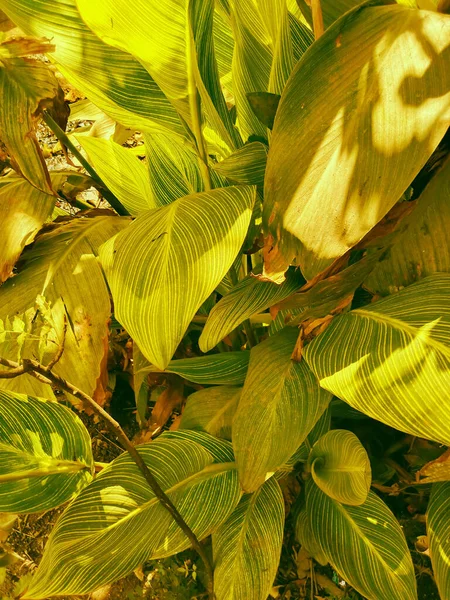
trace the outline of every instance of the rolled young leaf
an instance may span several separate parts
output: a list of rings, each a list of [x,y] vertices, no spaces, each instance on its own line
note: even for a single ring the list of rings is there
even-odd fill
[[[256,188],[248,186],[235,186],[192,195],[181,198],[167,206],[142,214],[132,224],[128,232],[123,232],[104,245],[101,250],[101,260],[105,270],[114,300],[116,318],[136,341],[141,351],[150,362],[162,369],[166,368],[197,310],[218,285],[230,268],[244,241],[252,212]]]
[[[354,408],[401,431],[450,445],[450,422],[448,418],[450,371],[450,350],[449,339],[450,317],[450,274],[435,274],[387,298],[335,318],[327,329],[305,348],[304,357],[320,381],[320,385],[348,403]]]
[[[72,411],[58,403],[0,390],[0,512],[34,513],[55,508],[78,494],[92,479],[94,465],[89,434],[82,422]]]
[[[308,466],[311,471],[313,479],[319,488],[332,498],[344,504],[357,506],[365,502],[371,485],[371,470],[369,458],[366,451],[356,436],[353,432],[342,430],[333,430],[328,432],[315,443],[308,458]]]
[[[328,405],[332,395],[320,388],[315,377],[304,361],[297,363],[290,359],[299,332],[293,328],[287,328],[251,349],[249,368],[233,423],[232,438],[241,484],[245,492],[251,492],[257,489],[268,477],[285,463],[305,439]]]
[[[55,595],[86,594],[131,572],[148,559],[166,557],[188,548],[190,543],[186,536],[155,496],[128,453],[124,453],[103,469],[93,482],[68,507],[53,530],[45,549],[44,555],[29,588],[22,598],[37,599]],[[184,432],[183,437],[172,431],[168,438],[164,434],[151,443],[138,446],[138,451],[182,516],[200,540],[204,538],[225,521],[239,502],[241,495],[230,443],[196,432]],[[207,448],[198,441],[205,437]]]
[[[449,518],[450,510],[450,482],[442,483],[433,484],[429,503],[427,511],[427,532],[429,540],[430,555],[432,563],[434,576],[438,587],[441,600],[450,600],[450,522]]]
[[[270,479],[255,493],[244,496],[234,511],[213,536],[213,552],[215,569],[214,590],[217,600],[266,600],[273,584],[277,570],[281,551],[285,513],[283,496],[278,482],[274,479]]]
[[[357,506],[346,506],[329,497],[310,480],[308,487],[306,509],[314,539],[324,557],[348,583],[369,600],[417,600],[416,582],[414,568],[405,537],[399,523],[384,502],[371,491],[363,505]]]
[[[297,64],[285,88],[276,116],[266,172],[263,223],[268,234],[265,265],[266,273],[274,279],[279,278],[295,257],[306,279],[311,279],[360,240],[394,205],[431,155],[448,127],[450,73],[447,67],[449,48],[450,16],[396,5],[375,6],[370,2],[347,13],[332,26],[314,43]],[[434,50],[432,60],[423,44],[431,44]]]

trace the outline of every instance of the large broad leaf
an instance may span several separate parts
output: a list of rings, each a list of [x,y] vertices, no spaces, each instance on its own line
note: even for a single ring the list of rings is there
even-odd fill
[[[348,583],[369,600],[417,600],[417,595],[414,568],[405,537],[399,523],[386,505],[371,491],[365,503],[359,506],[346,506],[330,498],[311,482],[307,494],[307,504],[306,508],[312,533],[321,553]]]
[[[45,64],[41,61],[13,56],[5,58],[0,54],[0,95],[2,99],[2,109],[0,113],[0,140],[6,148],[11,158],[12,164],[20,174],[39,190],[49,194],[53,194],[49,174],[35,134],[36,121],[35,116],[42,101],[51,99],[57,94],[58,84],[55,76]],[[38,42],[33,49],[37,52],[43,52],[54,47],[42,42]],[[24,46],[24,54],[27,53],[28,40],[16,41],[15,52],[20,53],[20,47]],[[0,46],[0,53],[3,48],[8,48],[8,41]]]
[[[399,293],[360,309],[355,310],[335,319],[327,329],[306,348],[305,358],[323,386],[358,410],[395,428],[417,436],[438,441],[450,446],[450,423],[448,417],[450,370],[449,328],[450,324],[450,274],[436,274],[408,287]]]
[[[253,492],[274,472],[285,463],[305,439],[326,408],[331,398],[330,394],[320,388],[317,380],[304,361],[296,363],[290,359],[299,332],[294,329],[288,328],[251,349],[249,368],[233,424],[233,444],[240,475],[241,484],[245,492]]]
[[[332,498],[347,505],[360,505],[366,500],[371,484],[371,471],[370,462],[366,451],[356,436],[353,432],[342,430],[332,430],[327,433],[314,444],[308,459],[308,466],[311,471],[313,479],[320,489]]]
[[[267,147],[260,142],[254,142],[245,145],[220,162],[214,165],[214,170],[233,182],[239,184],[247,184],[263,186],[267,157]]]
[[[385,6],[367,5],[345,14],[307,51],[294,70],[285,88],[276,117],[266,171],[263,222],[268,233],[265,268],[268,275],[277,279],[295,257],[306,279],[311,279],[360,240],[395,204],[436,147],[447,129],[450,106],[450,74],[447,67],[449,52],[450,16],[407,8],[399,5]]]
[[[59,71],[78,89],[82,91],[100,108],[115,120],[135,129],[152,130],[156,126],[166,128],[184,135],[185,131],[175,110],[145,69],[139,62],[128,53],[107,45],[88,28],[80,17],[75,0],[0,0],[0,6],[6,13],[25,33],[52,40],[56,50],[49,56],[55,61]]]
[[[245,380],[249,363],[250,353],[246,351],[228,352],[195,358],[174,360],[170,362],[165,371],[177,374],[192,382],[207,385],[236,385],[243,384]]]
[[[310,454],[312,448],[315,443],[330,430],[331,424],[331,410],[329,406],[324,412],[314,426],[302,444],[289,459],[286,464],[289,467],[293,466],[298,462],[306,462]]]
[[[207,321],[200,337],[199,344],[202,351],[206,352],[211,349],[246,319],[257,313],[265,310],[272,305],[289,297],[301,286],[304,281],[298,270],[291,269],[288,273],[285,282],[279,285],[272,282],[262,281],[252,274],[243,279],[224,296],[211,311]]]
[[[93,462],[90,436],[79,418],[69,409],[57,403],[0,391],[0,511],[8,512],[29,513],[51,509],[62,504],[80,492],[92,480]]]
[[[211,121],[220,129],[227,143],[233,148],[237,138],[221,89],[212,40],[212,31],[214,4],[213,0],[181,0],[149,0],[142,2],[131,12],[126,0],[100,0],[94,4],[86,0],[77,0],[78,7],[83,18],[90,28],[102,39],[109,44],[131,53],[144,65],[165,94],[169,98],[188,124],[195,130],[196,117],[193,110],[196,101],[197,87],[202,97],[203,106]]]
[[[437,272],[450,272],[450,245],[448,233],[450,226],[450,156],[434,176],[419,198],[418,205],[414,210],[401,224],[401,231],[391,247],[366,281],[365,286],[376,293],[384,295],[394,292],[422,278]]]
[[[298,513],[295,524],[295,536],[305,551],[319,563],[322,565],[328,565],[328,559],[323,554],[312,532],[310,525],[306,505]]]
[[[132,155],[130,151],[111,140],[79,135],[76,139],[87,153],[91,163],[103,181],[130,214],[134,215],[157,206],[153,197],[146,166],[137,157]]]
[[[56,595],[86,594],[105,584],[121,578],[149,559],[166,557],[188,548],[191,543],[153,493],[129,455],[125,453],[108,465],[68,508],[55,526],[45,549],[44,556],[24,598],[35,599]],[[201,434],[194,432],[190,439],[186,432],[182,438],[173,433],[168,439],[164,435],[151,443],[138,446],[138,451],[184,519],[199,539],[203,539],[223,523],[238,504],[241,495],[230,443],[203,434],[208,448],[201,444]]]
[[[167,366],[197,310],[218,285],[230,268],[245,238],[255,198],[255,188],[247,186],[218,189],[182,198],[165,207],[146,213],[135,220],[128,230],[122,233],[103,246],[101,256],[113,296],[116,316],[137,343],[142,352],[150,362],[163,369]]]
[[[54,196],[41,191],[22,178],[10,178],[10,182],[0,187],[0,219],[2,230],[0,238],[0,283],[4,281],[9,277],[18,258],[25,245],[30,244],[47,218],[51,215],[55,200]]]
[[[100,245],[130,223],[129,218],[113,217],[109,211],[94,211],[91,217],[85,216],[53,226],[38,237],[31,249],[25,253],[16,276],[6,281],[0,289],[0,319],[26,314],[26,321],[32,321],[36,313],[35,303],[38,295],[43,295],[50,304],[54,328],[42,357],[45,363],[55,354],[62,339],[63,319],[67,319],[68,326],[62,358],[54,367],[54,371],[90,395],[95,394],[98,401],[104,401],[104,391],[101,376],[106,370],[105,356],[107,352],[108,322],[111,311],[109,292],[96,255]],[[0,379],[0,386],[5,389],[47,397],[52,394],[51,388],[28,375],[13,379]],[[35,358],[41,353],[30,337],[29,352],[23,355]],[[6,354],[7,358],[17,359],[17,349],[11,347]],[[6,344],[0,344],[0,356],[5,356]]]
[[[179,429],[188,429],[204,431],[217,437],[231,440],[231,431],[233,419],[237,408],[242,388],[230,386],[217,386],[199,390],[188,397],[186,405],[183,411]]]
[[[281,551],[285,513],[283,496],[278,482],[272,478],[253,494],[244,496],[239,505],[213,536],[213,549],[215,572],[214,589],[217,600],[266,600],[273,584],[277,570]]]
[[[441,600],[449,600],[450,596],[450,522],[449,518],[450,510],[450,482],[446,482],[433,485],[427,512],[427,532],[429,540],[430,553],[433,569],[434,576],[438,587]]]

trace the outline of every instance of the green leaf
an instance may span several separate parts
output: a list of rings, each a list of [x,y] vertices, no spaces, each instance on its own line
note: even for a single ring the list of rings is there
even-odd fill
[[[129,455],[124,453],[107,466],[96,478],[69,506],[56,525],[46,546],[43,558],[24,598],[35,599],[56,595],[86,594],[131,572],[148,559],[170,556],[187,548],[191,543],[153,493]],[[178,436],[173,432],[168,438],[164,435],[151,443],[138,446],[138,451],[184,519],[200,540],[206,537],[226,520],[239,502],[241,495],[230,443],[202,434],[210,450],[198,442],[202,435],[194,431],[192,436]]]
[[[170,129],[184,136],[185,131],[175,110],[145,69],[139,62],[128,53],[107,45],[88,28],[80,17],[75,0],[1,0],[1,7],[8,15],[26,34],[49,38],[56,47],[50,58],[56,63],[58,69],[73,86],[86,94],[91,101],[115,120],[134,129],[138,128],[143,131],[152,130],[156,126]]]
[[[324,26],[326,29],[331,25],[346,12],[361,4],[361,0],[321,0],[320,4],[322,11]],[[298,3],[305,17],[308,21],[312,20],[311,9],[308,5],[305,0],[297,0]]]
[[[172,360],[166,369],[166,372],[177,374],[192,382],[207,385],[236,385],[243,384],[246,377],[249,361],[250,353],[246,351],[239,351],[235,352],[229,352],[186,359]]]
[[[307,510],[310,526],[320,551],[326,559],[338,572],[343,579],[369,600],[417,600],[417,595],[414,568],[403,531],[394,516],[385,504],[373,492],[369,492],[367,499],[361,506],[346,506],[329,497],[311,482],[307,494]]]
[[[371,470],[369,458],[366,451],[354,433],[344,430],[333,430],[328,432],[315,443],[308,458],[308,467],[312,474],[313,479],[319,488],[332,498],[344,504],[351,505],[360,505],[364,503],[368,495],[371,483]]]
[[[8,392],[0,391],[0,511],[5,512],[30,513],[49,510],[58,506],[75,496],[92,480],[93,462],[90,437],[82,422],[72,411],[58,403]]]
[[[447,417],[447,407],[450,372],[449,328],[450,324],[450,274],[436,274],[408,287],[394,295],[336,318],[324,332],[308,345],[304,353],[306,360],[320,381],[320,385],[345,401],[356,409],[395,428],[413,435],[441,442],[446,445],[450,445],[450,423]]]
[[[318,420],[304,441],[289,459],[286,464],[289,466],[293,466],[298,462],[306,462],[310,454],[312,448],[315,443],[330,430],[331,424],[331,411],[329,406]]]
[[[55,196],[43,192],[21,178],[9,177],[8,182],[0,187],[0,220],[2,228],[2,234],[0,238],[0,283],[4,282],[11,274],[15,264],[25,246],[33,241],[34,237],[52,212],[55,201]]]
[[[222,161],[213,165],[214,170],[231,181],[238,184],[247,184],[263,186],[268,151],[266,146],[260,142],[252,142],[235,151],[229,156]]]
[[[298,513],[295,525],[295,537],[310,556],[314,558],[320,565],[328,565],[328,559],[323,554],[312,532],[309,522],[308,514],[305,506]]]
[[[297,64],[284,90],[275,122],[266,172],[263,223],[270,236],[267,242],[265,269],[267,274],[276,279],[295,258],[306,279],[310,280],[357,243],[391,209],[423,166],[445,133],[448,124],[444,116],[450,108],[450,73],[447,67],[449,47],[450,16],[407,8],[399,5],[381,6],[363,5],[344,15],[315,42]],[[428,43],[433,46],[433,59],[424,48]]]
[[[246,319],[259,312],[263,311],[275,303],[288,297],[300,287],[304,281],[297,270],[291,269],[287,275],[286,281],[280,285],[270,282],[260,280],[252,273],[242,280],[227,294],[221,299],[211,311],[199,340],[199,346],[202,351],[207,352],[215,346],[240,324]]]
[[[247,94],[247,98],[254,113],[261,123],[271,130],[272,130],[276,114],[281,97],[280,95],[267,92],[255,92]]]
[[[242,388],[230,386],[218,386],[203,389],[192,394],[188,397],[185,407],[183,411],[179,429],[186,429],[203,431],[217,437],[231,440],[231,429],[234,416],[238,403]]]
[[[450,506],[450,482],[433,484],[429,503],[427,511],[427,532],[429,540],[430,555],[432,563],[435,580],[438,587],[440,598],[446,600],[450,599],[450,524],[449,520]]]
[[[238,466],[241,484],[245,492],[255,491],[268,477],[285,463],[305,439],[326,408],[331,398],[330,394],[320,388],[316,379],[304,361],[297,363],[290,360],[298,334],[295,329],[288,328],[269,338],[251,350],[249,368],[233,424],[233,445]]]
[[[0,319],[25,314],[27,323],[31,324],[36,314],[36,297],[41,294],[50,305],[55,328],[46,346],[45,363],[54,356],[62,339],[63,321],[66,316],[68,324],[63,355],[54,368],[54,372],[103,403],[106,396],[101,377],[106,368],[105,355],[107,351],[108,321],[110,314],[110,297],[102,270],[97,258],[98,247],[105,241],[130,224],[130,219],[112,216],[110,211],[94,211],[89,214],[53,226],[39,236],[31,248],[24,253],[18,273],[3,284],[0,289]],[[26,374],[16,379],[0,379],[0,388],[45,397],[53,397],[51,387]],[[34,358],[39,355],[38,340],[30,339],[25,346],[24,356]],[[0,346],[0,356],[16,360],[17,347],[5,345]]]
[[[136,341],[140,349],[149,361],[162,369],[166,368],[197,310],[213,291],[227,273],[238,253],[245,238],[255,199],[255,188],[247,186],[225,188],[188,196],[177,200],[169,205],[146,213],[136,219],[129,228],[103,246],[101,256],[113,297],[116,317]]]
[[[157,208],[152,192],[146,166],[137,157],[132,155],[130,151],[111,140],[82,135],[78,135],[77,140],[88,155],[90,162],[100,177],[106,185],[130,214],[135,215],[152,208]]]
[[[378,294],[387,295],[396,291],[436,272],[450,272],[450,246],[448,236],[448,232],[450,225],[450,158],[448,158],[437,173],[433,177],[419,198],[417,207],[402,222],[400,226],[400,233],[365,283],[366,287]]]
[[[213,536],[213,551],[215,568],[214,589],[217,600],[266,600],[273,584],[277,570],[281,552],[285,514],[283,496],[277,480],[271,479],[253,494],[244,496],[239,505]]]
[[[33,59],[17,57],[4,58],[0,55],[0,96],[2,100],[2,109],[0,115],[0,140],[6,148],[11,157],[12,163],[16,171],[42,192],[53,195],[49,174],[35,134],[36,118],[41,101],[52,99],[58,92],[58,83],[54,74],[44,62]],[[25,55],[30,44],[25,40],[21,43],[25,46]],[[1,54],[2,47],[9,46],[6,41],[0,48]],[[40,42],[41,46],[53,48]],[[20,46],[21,42],[17,40],[16,45]]]

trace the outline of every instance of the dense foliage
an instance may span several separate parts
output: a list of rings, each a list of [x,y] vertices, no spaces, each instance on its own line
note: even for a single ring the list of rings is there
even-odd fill
[[[392,510],[392,497],[413,492],[427,503],[427,548],[441,600],[450,600],[450,459],[445,447],[450,445],[450,168],[446,134],[450,121],[450,18],[447,2],[403,0],[214,0],[0,0],[0,169],[0,408],[0,512],[37,513],[68,503],[50,536],[41,562],[22,599],[85,594],[127,575],[148,560],[174,555],[194,545],[204,561],[204,583],[211,600],[266,600],[277,574],[287,514],[303,551],[320,565],[329,565],[360,594],[371,600],[417,600],[415,568],[404,532]],[[130,373],[142,443],[134,447],[104,409],[123,372]],[[105,466],[94,462],[89,432],[75,412],[89,410],[105,418],[127,451]],[[35,131],[42,118],[72,155],[77,169],[49,171]],[[101,116],[106,126],[68,137],[65,133],[68,113],[63,91],[66,81],[88,98],[70,109]],[[417,448],[415,462],[400,465],[392,456],[406,446]],[[82,199],[82,191],[94,187],[103,200],[95,210]],[[137,130],[143,134],[144,146],[125,147],[122,142]]]

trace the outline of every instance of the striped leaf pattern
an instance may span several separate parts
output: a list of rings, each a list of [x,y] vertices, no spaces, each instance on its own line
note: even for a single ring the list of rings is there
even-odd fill
[[[217,600],[266,600],[273,584],[277,570],[281,551],[285,513],[283,496],[278,482],[272,478],[262,485],[260,489],[253,494],[244,496],[238,506],[213,536],[213,551],[215,570],[214,590]]]
[[[328,432],[315,443],[309,456],[308,465],[315,483],[322,491],[332,498],[344,504],[355,506],[363,504],[367,497],[371,483],[371,468],[369,458],[366,451],[356,436],[353,432],[342,430],[333,430]]]
[[[331,424],[331,410],[329,406],[321,416],[304,441],[287,462],[287,466],[293,466],[298,462],[307,462],[309,455],[314,444],[324,435],[330,430]]]
[[[179,429],[198,430],[206,432],[216,437],[231,440],[231,432],[232,424],[239,400],[242,388],[233,386],[214,386],[216,387],[205,388],[190,395],[187,400],[186,405],[183,411]]]
[[[245,351],[229,352],[186,359],[173,360],[169,364],[165,371],[177,374],[192,382],[207,385],[238,385],[244,383],[246,376],[251,353]]]
[[[96,478],[69,506],[53,530],[38,569],[24,598],[37,599],[55,595],[86,594],[129,573],[150,558],[160,558],[172,555],[189,547],[189,541],[157,499],[129,455],[124,453],[107,466]],[[138,446],[138,451],[176,507],[199,539],[203,539],[224,522],[239,502],[241,495],[230,443],[194,432],[191,440],[187,434],[181,437],[174,432],[168,437],[162,436],[151,443]],[[205,448],[199,441],[202,435],[207,439]]]
[[[438,441],[446,445],[450,445],[450,424],[448,414],[450,371],[449,331],[450,325],[450,274],[435,274],[416,283],[394,295],[336,318],[327,329],[306,348],[304,357],[320,381],[320,385],[348,403],[354,408],[397,429],[421,437]]]
[[[448,232],[450,224],[450,158],[448,158],[437,173],[433,177],[418,200],[418,205],[411,214],[402,221],[399,234],[385,256],[376,267],[365,283],[365,287],[378,294],[385,295],[391,294],[416,281],[437,272],[450,272],[450,243],[448,237]]]
[[[0,391],[0,512],[32,513],[52,509],[62,504],[76,495],[92,480],[93,464],[90,436],[80,419],[69,409],[57,403],[8,392]]]
[[[371,2],[345,14],[315,42],[296,65],[284,90],[275,121],[266,171],[263,225],[270,234],[265,271],[276,280],[295,257],[307,281],[311,279],[358,242],[391,209],[423,166],[447,130],[447,122],[442,117],[450,107],[449,89],[450,79],[446,56],[450,27],[450,16],[396,5],[373,6]],[[422,35],[436,49],[431,66]]]
[[[328,564],[328,559],[324,556],[312,532],[309,522],[308,514],[305,505],[298,513],[295,524],[295,537],[310,556],[314,558],[319,564],[324,565]]]
[[[234,183],[241,184],[248,184],[252,185],[263,186],[267,159],[268,148],[260,142],[252,142],[237,150],[223,160],[213,165],[214,170]]]
[[[245,238],[255,199],[255,188],[248,186],[235,186],[192,195],[177,200],[169,205],[143,214],[131,224],[129,230],[121,233],[102,247],[101,258],[113,296],[116,317],[132,336],[147,359],[161,369],[166,368],[197,310],[213,291],[227,273],[238,253]]]
[[[115,120],[134,129],[153,130],[155,126],[166,128],[177,132],[183,136],[185,131],[175,110],[141,63],[129,54],[106,44],[85,25],[78,11],[76,0],[1,0],[0,5],[2,9],[26,34],[51,39],[56,49],[50,56],[66,79],[76,88],[84,92],[92,102]]]
[[[287,328],[251,349],[249,368],[233,423],[232,439],[242,487],[245,492],[254,492],[274,472],[286,462],[305,439],[328,405],[332,395],[320,388],[315,377],[304,361],[296,363],[290,359],[299,332],[292,328]]]
[[[90,161],[100,177],[131,215],[136,215],[157,206],[154,200],[146,167],[141,161],[128,150],[112,140],[78,135],[77,140],[88,155]]]
[[[365,502],[357,507],[344,505],[326,495],[311,480],[308,485],[306,508],[312,532],[321,552],[326,559],[346,581],[368,600],[417,600],[416,582],[413,564],[402,529],[390,510],[376,494],[370,492]]]
[[[433,484],[429,503],[427,511],[427,530],[429,541],[430,554],[432,563],[434,576],[438,587],[441,600],[450,600],[450,487],[450,482],[443,483]]]
[[[200,337],[199,344],[202,351],[207,352],[246,319],[289,297],[301,286],[304,281],[298,270],[290,269],[286,276],[286,280],[280,285],[270,282],[260,280],[252,273],[242,280],[214,306],[210,314]]]

